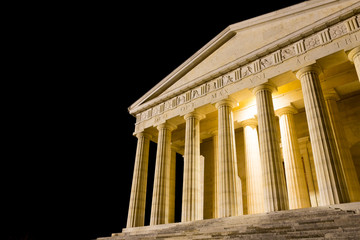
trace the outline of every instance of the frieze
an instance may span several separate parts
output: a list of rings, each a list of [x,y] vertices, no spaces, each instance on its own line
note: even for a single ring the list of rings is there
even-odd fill
[[[293,45],[289,45],[291,46],[288,46],[284,48],[281,50],[281,54],[282,60],[285,60],[292,57],[296,55],[295,50],[295,46]]]
[[[259,61],[261,70],[269,67],[275,64],[275,58],[274,54],[270,54],[265,57],[260,59]]]
[[[356,15],[337,24],[322,30],[296,42],[286,46],[265,56],[244,65],[221,76],[206,82],[196,87],[151,108],[136,115],[137,123],[150,119],[169,110],[190,102],[190,101],[221,89],[226,86],[232,84],[257,73],[267,68],[271,67],[291,58],[303,54],[307,51],[329,42],[346,34],[359,30],[360,24],[360,15]]]
[[[253,64],[254,63],[251,63],[247,65],[240,68],[241,78],[244,78],[254,73]]]
[[[318,46],[320,46],[321,42],[320,43],[320,38],[318,34],[316,34],[311,37],[305,39],[304,41],[305,49],[309,50]]]
[[[341,24],[338,24],[334,26],[329,28],[329,31],[331,39],[334,39],[339,37],[347,33],[347,29],[344,23],[339,23]]]

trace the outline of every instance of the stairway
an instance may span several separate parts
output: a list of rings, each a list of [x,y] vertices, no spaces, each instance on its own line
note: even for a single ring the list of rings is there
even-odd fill
[[[179,223],[124,229],[122,233],[112,235],[112,237],[98,238],[98,240],[113,240],[142,239],[146,240],[155,239],[270,239],[305,239],[309,240],[332,239],[360,239],[360,202],[319,207],[257,214],[215,219],[202,220],[193,222]]]

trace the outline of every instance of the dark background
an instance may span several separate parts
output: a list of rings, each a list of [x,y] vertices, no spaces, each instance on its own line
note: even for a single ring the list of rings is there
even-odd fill
[[[260,1],[229,3],[225,1],[197,3],[175,2],[156,3],[152,1],[147,3],[131,2],[114,4],[67,6],[54,13],[46,12],[46,18],[36,17],[37,28],[30,24],[23,27],[36,29],[33,42],[39,50],[38,56],[42,59],[34,62],[28,58],[30,66],[21,81],[13,80],[14,93],[4,105],[11,103],[16,105],[9,116],[8,134],[5,140],[2,173],[2,218],[6,221],[1,239],[31,240],[40,239],[93,239],[122,231],[126,223],[137,140],[133,135],[135,118],[127,112],[128,107],[229,25],[292,5],[302,1]],[[149,218],[155,160],[156,144],[151,144],[148,185],[147,223]],[[31,49],[32,53],[36,52],[29,44],[26,48]],[[178,169],[181,175],[182,168],[179,164]]]

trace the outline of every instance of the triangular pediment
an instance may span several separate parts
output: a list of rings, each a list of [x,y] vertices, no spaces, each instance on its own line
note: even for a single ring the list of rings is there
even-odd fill
[[[145,104],[151,102],[157,102],[156,99],[165,98],[173,92],[181,88],[185,88],[204,75],[216,72],[221,72],[222,67],[247,56],[270,44],[286,38],[292,34],[318,22],[357,3],[357,0],[344,0],[340,1],[332,0],[311,0],[286,8],[257,17],[231,25],[220,33],[207,44],[172,72],[132,105],[129,108],[130,113],[135,114],[137,113],[136,109]]]

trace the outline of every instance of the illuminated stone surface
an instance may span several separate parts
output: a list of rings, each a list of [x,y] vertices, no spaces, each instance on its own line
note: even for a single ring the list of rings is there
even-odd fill
[[[135,163],[127,226],[122,234],[111,239],[125,239],[133,233],[145,233],[151,236],[162,233],[182,237],[196,233],[207,237],[218,238],[238,233],[251,234],[285,234],[289,237],[310,236],[306,229],[319,230],[319,237],[335,238],[341,236],[340,228],[345,237],[358,232],[360,224],[353,226],[349,219],[355,219],[359,223],[358,213],[349,213],[329,207],[313,207],[359,201],[360,154],[360,84],[359,79],[360,65],[360,3],[356,0],[341,1],[329,0],[317,0],[305,2],[232,25],[228,27],[130,106],[129,111],[136,119],[134,134],[139,138],[136,152]],[[182,223],[174,223],[175,175],[175,152],[184,156]],[[154,184],[151,202],[150,226],[143,226],[146,184]],[[147,161],[156,161],[154,182],[147,182]],[[157,143],[157,159],[148,159],[148,144],[150,140]],[[288,221],[271,223],[269,219],[284,216]],[[351,206],[358,210],[358,205],[345,204],[335,206]],[[229,228],[225,231],[222,224],[229,224]],[[329,92],[335,93],[335,98],[329,96]],[[345,230],[347,226],[355,231]]]

